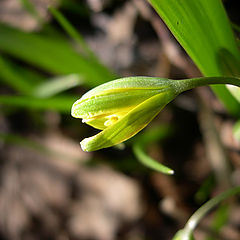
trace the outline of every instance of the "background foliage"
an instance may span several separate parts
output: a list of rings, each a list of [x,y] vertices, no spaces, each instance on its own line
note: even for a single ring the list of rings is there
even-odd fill
[[[201,88],[181,95],[160,114],[148,128],[121,146],[88,154],[81,151],[79,141],[87,136],[93,135],[96,131],[70,116],[71,105],[87,90],[102,83],[121,76],[140,75],[158,76],[177,79],[199,76],[233,75],[238,77],[240,56],[237,43],[238,32],[232,32],[232,25],[237,29],[240,22],[238,10],[233,0],[224,1],[224,6],[217,0],[192,1],[156,0],[150,1],[182,46],[176,41],[152,7],[145,1],[140,0],[124,1],[87,1],[2,0],[0,4],[0,109],[0,239],[95,239],[99,240],[126,239],[172,239],[176,232],[186,223],[188,218],[204,203],[220,192],[239,184],[239,124],[234,125],[239,114],[239,98],[237,90],[230,90],[224,86],[213,89],[218,98],[207,88]],[[213,214],[203,220],[195,232],[196,239],[239,239],[239,203],[236,199],[222,206]],[[167,165],[176,172],[172,177],[148,169],[143,165],[155,164],[154,160]],[[183,47],[198,67],[196,68],[182,48]],[[225,8],[231,20],[231,25],[224,10]],[[48,9],[50,3],[52,8]]]

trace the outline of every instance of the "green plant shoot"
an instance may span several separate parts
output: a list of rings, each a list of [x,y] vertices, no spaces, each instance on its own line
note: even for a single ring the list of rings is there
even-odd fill
[[[202,86],[212,84],[230,84],[240,86],[240,79],[232,77],[219,77],[197,78],[182,80],[172,80],[164,78],[144,77],[127,77],[108,82],[97,87],[84,94],[80,99],[73,104],[72,109],[72,116],[76,118],[81,118],[83,122],[103,131],[94,136],[85,139],[80,143],[83,150],[86,151],[93,151],[113,146],[122,142],[132,137],[145,127],[166,105],[182,92],[198,86]]]

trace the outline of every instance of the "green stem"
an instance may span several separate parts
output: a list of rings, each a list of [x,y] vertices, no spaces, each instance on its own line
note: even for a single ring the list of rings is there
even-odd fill
[[[179,80],[175,80],[174,83],[177,90],[178,88],[180,93],[181,92],[192,89],[196,87],[212,85],[221,84],[228,84],[240,87],[240,78],[234,77],[201,77],[199,78],[195,78]]]
[[[240,186],[238,186],[226,191],[210,200],[196,211],[190,218],[184,228],[181,236],[181,240],[184,240],[191,239],[191,238],[193,231],[202,218],[214,207],[221,202],[227,198],[229,198],[229,197],[237,194],[240,193]]]

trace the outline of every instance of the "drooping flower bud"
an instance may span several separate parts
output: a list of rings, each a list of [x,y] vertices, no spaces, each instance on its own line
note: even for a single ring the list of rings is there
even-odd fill
[[[106,148],[122,142],[133,136],[141,130],[161,111],[163,107],[176,97],[180,93],[177,81],[162,78],[144,77],[128,77],[105,83],[91,90],[85,94],[77,101],[72,105],[72,116],[78,118],[82,118],[82,122],[86,123],[102,131],[96,135],[85,139],[81,142],[81,146],[84,151],[94,151],[102,148]]]

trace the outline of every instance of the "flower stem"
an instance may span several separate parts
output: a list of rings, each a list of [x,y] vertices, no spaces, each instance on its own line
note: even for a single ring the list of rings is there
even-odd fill
[[[198,78],[195,78],[179,80],[175,80],[174,83],[175,86],[179,91],[180,92],[186,91],[196,87],[212,85],[221,84],[228,84],[240,87],[240,78],[234,77],[202,77]]]
[[[188,221],[184,228],[181,236],[181,240],[186,240],[191,238],[193,231],[202,218],[214,207],[218,204],[224,200],[229,197],[240,193],[240,186],[232,188],[231,189],[226,191],[210,200],[196,211],[191,217]]]

